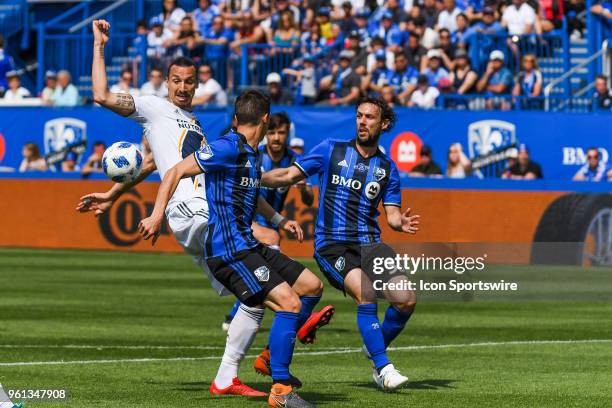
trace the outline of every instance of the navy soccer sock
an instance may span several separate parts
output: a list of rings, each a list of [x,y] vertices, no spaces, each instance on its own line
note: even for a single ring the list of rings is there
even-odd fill
[[[381,328],[377,313],[377,304],[360,304],[357,308],[357,323],[364,343],[377,370],[379,370],[390,363],[390,362],[386,354],[386,350]]]
[[[276,312],[270,331],[269,339],[270,357],[270,363],[273,381],[286,381],[290,379],[289,366],[291,362],[293,354],[298,321],[300,314],[291,312]]]
[[[404,328],[407,322],[410,318],[412,314],[412,311],[408,313],[403,312],[398,309],[393,305],[389,305],[386,311],[384,320],[382,324],[382,332],[384,340],[385,348],[387,348],[391,342],[395,339]]]
[[[304,296],[300,298],[301,302],[301,310],[300,310],[298,323],[297,325],[298,329],[305,323],[312,313],[313,310],[319,301],[321,297],[319,296]]]

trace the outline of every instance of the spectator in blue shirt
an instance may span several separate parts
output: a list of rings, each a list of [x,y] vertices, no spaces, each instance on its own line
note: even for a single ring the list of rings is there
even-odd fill
[[[600,3],[592,6],[591,8],[591,12],[600,18],[603,25],[607,28],[609,37],[612,38],[612,1],[608,0],[605,0]]]
[[[355,24],[355,30],[359,33],[361,40],[361,47],[367,47],[370,43],[371,38],[370,34],[368,30],[368,20],[369,14],[368,9],[362,8],[357,10],[354,18]]]
[[[5,53],[4,48],[4,39],[2,35],[0,35],[0,97],[8,88],[8,84],[6,78],[7,73],[14,70],[14,64],[13,60],[9,55]]]
[[[315,55],[322,51],[327,45],[327,41],[321,34],[321,30],[319,24],[314,24],[310,26],[309,31],[302,34],[301,39],[301,50],[302,54],[306,54]]]
[[[207,34],[212,27],[214,18],[219,15],[220,15],[220,11],[216,5],[211,5],[209,0],[199,0],[199,7],[192,12],[192,16],[196,26],[196,28],[203,37]]]
[[[371,93],[377,94],[381,94],[383,87],[389,84],[390,80],[394,73],[393,71],[388,69],[386,65],[386,53],[384,49],[380,49],[376,51],[375,56],[376,60],[374,69],[368,77],[366,78],[365,89]]]
[[[598,75],[595,82],[595,91],[593,95],[593,107],[595,110],[612,111],[612,90],[608,88],[608,78],[604,75]]]
[[[612,176],[612,170],[607,167],[606,163],[602,162],[598,148],[594,147],[590,147],[587,151],[587,163],[582,166],[574,176],[573,181],[592,181],[596,182],[609,180]]]
[[[69,107],[73,107],[78,105],[80,101],[79,92],[75,85],[71,84],[71,75],[67,70],[63,70],[58,73],[58,83],[52,98],[54,106]]]
[[[385,42],[392,52],[397,52],[400,48],[407,37],[404,39],[405,35],[393,21],[393,16],[391,12],[387,11],[383,15],[380,24],[372,29],[370,33],[371,37],[379,37],[383,38]]]
[[[505,31],[500,23],[495,20],[495,10],[487,5],[482,12],[482,20],[468,28],[460,38],[459,43],[464,45],[468,48],[472,49],[475,45],[477,40],[479,43],[479,49],[481,49],[485,52],[490,52],[493,46],[492,40],[485,36],[479,36],[478,33],[487,34],[499,34]],[[486,54],[478,57],[482,59],[486,58]]]
[[[510,100],[509,95],[511,91],[513,82],[512,74],[504,65],[504,55],[502,51],[498,50],[494,50],[490,55],[486,71],[477,84],[477,91],[492,97],[487,99],[486,103],[487,109],[495,109],[510,110]]]
[[[427,77],[429,81],[429,85],[435,87],[439,87],[440,80],[444,78],[449,79],[450,75],[448,71],[442,66],[442,54],[440,50],[436,49],[428,50],[427,57],[428,59],[427,66],[423,72],[423,74]]]
[[[224,27],[222,16],[215,16],[212,23],[212,27],[208,31],[203,37],[201,41],[205,44],[205,56],[208,61],[227,58],[229,51],[229,45],[234,39],[234,32]]]
[[[410,96],[415,89],[417,84],[418,75],[418,71],[412,67],[408,65],[408,60],[403,52],[395,53],[395,67],[390,78],[389,83],[394,89],[399,99],[404,103],[408,100]]]

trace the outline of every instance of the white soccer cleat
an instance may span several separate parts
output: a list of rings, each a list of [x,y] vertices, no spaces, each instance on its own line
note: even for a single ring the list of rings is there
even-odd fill
[[[401,387],[406,384],[409,380],[407,376],[402,375],[391,363],[383,368],[379,375],[375,369],[373,372],[373,379],[380,389],[389,391],[394,390]]]

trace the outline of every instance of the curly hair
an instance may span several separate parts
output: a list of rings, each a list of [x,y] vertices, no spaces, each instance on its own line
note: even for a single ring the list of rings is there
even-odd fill
[[[382,131],[385,132],[389,132],[395,125],[397,119],[395,113],[391,107],[382,99],[378,97],[364,97],[359,100],[356,106],[356,110],[363,104],[369,103],[375,105],[379,108],[381,114],[381,118],[382,122],[388,121],[389,124],[387,128]]]

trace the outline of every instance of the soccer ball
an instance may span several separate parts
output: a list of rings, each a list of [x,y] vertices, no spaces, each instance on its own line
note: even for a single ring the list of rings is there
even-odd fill
[[[102,159],[102,164],[104,172],[108,178],[117,183],[128,183],[133,181],[137,178],[141,171],[143,158],[141,153],[135,144],[128,142],[117,142],[106,149]]]

